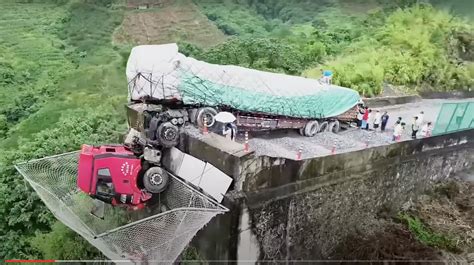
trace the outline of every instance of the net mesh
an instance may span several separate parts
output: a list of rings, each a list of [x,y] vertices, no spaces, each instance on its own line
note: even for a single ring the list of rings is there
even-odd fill
[[[171,263],[176,260],[179,255],[199,230],[218,214],[225,213],[227,209],[181,180],[171,175],[171,181],[166,191],[152,199],[145,209],[134,211],[121,207],[113,207],[105,203],[104,218],[99,218],[91,214],[91,210],[95,207],[94,200],[79,190],[76,185],[76,181],[79,152],[73,152],[30,161],[16,165],[17,169],[34,189],[46,205],[59,220],[78,233],[112,260],[128,260],[136,263],[149,262]]]
[[[474,128],[474,102],[464,102],[462,103],[447,103],[443,104],[438,116],[435,126],[433,130],[433,135],[437,135],[462,130]]]

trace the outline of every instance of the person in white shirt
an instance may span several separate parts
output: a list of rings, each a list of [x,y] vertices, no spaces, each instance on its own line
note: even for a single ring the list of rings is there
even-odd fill
[[[416,139],[416,137],[417,133],[420,128],[420,124],[418,120],[419,119],[418,116],[415,116],[411,127],[412,129],[412,139]]]
[[[431,123],[431,122],[426,123],[428,124],[423,125],[423,127],[421,129],[421,136],[424,137],[430,137],[431,135],[432,128]]]
[[[400,141],[402,135],[405,127],[405,123],[403,122],[399,123],[397,123],[394,129],[393,136],[393,141]]]
[[[423,124],[424,120],[424,113],[422,110],[418,116],[417,115],[418,119],[418,122],[420,126]]]
[[[233,123],[227,123],[223,128],[223,133],[222,131],[223,136],[224,136],[228,139],[232,141],[235,141],[236,135],[236,130],[234,125],[233,127]]]
[[[373,127],[375,131],[378,129],[381,122],[381,114],[379,110],[376,110],[376,111],[373,123]]]
[[[374,113],[372,113],[372,109],[367,110],[369,111],[367,121],[366,130],[369,130],[370,128],[370,124],[373,124],[374,117]]]

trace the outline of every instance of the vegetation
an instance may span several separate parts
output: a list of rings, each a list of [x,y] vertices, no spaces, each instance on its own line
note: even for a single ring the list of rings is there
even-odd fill
[[[411,216],[405,213],[401,213],[397,216],[401,221],[405,222],[407,226],[411,233],[415,236],[417,240],[428,246],[444,249],[451,251],[459,251],[456,245],[456,239],[440,234],[434,232],[429,229],[423,224],[419,218]]]
[[[125,128],[123,105],[126,101],[125,64],[133,40],[129,41],[117,37],[117,29],[131,11],[124,10],[125,0],[3,0],[0,4],[0,50],[0,159],[0,256],[7,258],[55,258],[74,259],[99,257],[98,253],[77,235],[58,223],[33,191],[14,169],[13,165],[22,161],[79,149],[82,143],[95,144],[118,141],[118,136]],[[187,5],[186,14],[193,14],[182,31],[175,33],[168,30],[163,35],[160,27],[149,27],[156,32],[149,36],[171,36],[160,41],[187,40],[179,45],[186,54],[214,63],[240,65],[253,68],[318,78],[322,69],[333,69],[337,84],[353,88],[368,96],[380,94],[384,83],[404,86],[413,91],[427,87],[439,90],[472,89],[474,77],[474,36],[472,26],[462,19],[448,12],[409,0],[390,1],[386,0],[360,1],[339,0],[297,1],[269,0],[197,0],[192,3],[180,0],[178,4]],[[443,246],[443,239],[420,232],[420,238]],[[420,231],[424,231],[414,218],[410,223]],[[186,31],[207,33],[204,38]],[[151,9],[149,14],[164,14]],[[112,43],[118,39],[123,44]],[[196,255],[190,249],[189,256]]]
[[[7,258],[92,258],[99,254],[86,242],[72,232],[58,224],[49,211],[13,167],[18,162],[79,149],[82,143],[116,142],[119,133],[124,130],[123,103],[125,99],[123,59],[109,41],[114,28],[120,23],[120,11],[96,5],[90,1],[76,1],[59,5],[50,0],[23,5],[1,2],[1,23],[15,25],[10,27],[0,27],[2,38],[0,49],[8,51],[1,56],[0,72],[2,76],[0,114],[0,147],[3,151],[0,155],[0,238],[2,242],[0,249],[0,256]]]

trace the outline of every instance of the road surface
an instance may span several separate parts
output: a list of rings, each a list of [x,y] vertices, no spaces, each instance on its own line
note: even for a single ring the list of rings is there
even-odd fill
[[[392,143],[393,127],[398,117],[402,117],[402,119],[407,124],[405,132],[401,140],[403,141],[411,139],[411,125],[414,116],[418,115],[422,110],[424,113],[424,122],[432,121],[434,124],[443,103],[466,102],[474,102],[474,98],[470,99],[425,99],[419,102],[375,108],[373,110],[387,111],[390,117],[387,126],[387,131],[383,133],[379,131],[369,131],[352,128],[346,131],[335,134],[328,132],[318,134],[314,137],[307,137],[301,136],[295,131],[275,131],[257,135],[250,134],[250,149],[254,151],[259,155],[265,155],[273,157],[282,157],[295,159],[300,148],[302,150],[301,155],[303,159],[307,158],[330,155],[334,148],[336,153],[352,151],[374,146],[384,145]]]

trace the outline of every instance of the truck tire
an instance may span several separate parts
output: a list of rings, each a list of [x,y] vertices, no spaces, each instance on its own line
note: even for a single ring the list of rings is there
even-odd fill
[[[213,118],[217,115],[217,111],[213,108],[209,107],[205,107],[199,109],[196,116],[196,123],[198,127],[203,127],[204,125],[204,117],[208,118],[207,119],[207,127],[210,128],[215,124],[215,119]]]
[[[328,131],[329,125],[330,124],[326,121],[325,121],[323,122],[322,122],[319,128],[319,132],[324,132]]]
[[[311,120],[313,121],[309,121],[305,126],[304,131],[305,136],[310,137],[311,137],[315,136],[318,132],[320,128],[319,122],[316,120]]]
[[[339,121],[337,120],[333,121],[332,120],[329,124],[329,131],[334,133],[338,133],[340,130],[341,126]]]
[[[156,137],[159,142],[159,143],[164,146],[162,147],[169,148],[173,147],[177,145],[179,141],[179,128],[175,125],[174,125],[170,122],[164,122],[158,126]]]
[[[151,167],[144,173],[143,180],[143,184],[146,190],[151,193],[155,193],[154,194],[163,192],[167,187],[169,183],[169,177],[168,173],[161,168],[159,167]]]
[[[305,136],[305,128],[304,127],[299,129],[298,128],[298,132],[301,136]]]

